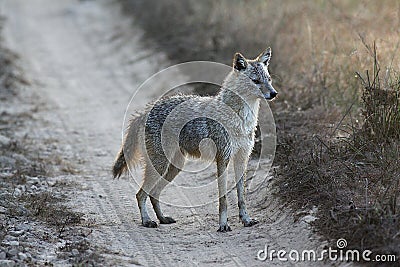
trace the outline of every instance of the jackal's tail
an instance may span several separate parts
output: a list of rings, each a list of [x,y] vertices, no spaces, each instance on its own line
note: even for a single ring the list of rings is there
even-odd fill
[[[115,161],[113,167],[112,172],[113,170],[113,176],[114,178],[118,177],[119,178],[123,173],[127,171],[127,165],[122,146]]]
[[[129,166],[136,166],[140,162],[141,156],[141,152],[140,154],[142,144],[141,140],[143,139],[144,125],[144,115],[134,117],[131,121],[130,121],[124,141],[118,153],[112,169],[113,174],[114,178],[119,177],[128,170],[128,163],[132,165]]]

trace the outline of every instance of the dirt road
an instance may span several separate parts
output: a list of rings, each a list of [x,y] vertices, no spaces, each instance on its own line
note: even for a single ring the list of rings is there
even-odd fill
[[[249,211],[261,222],[254,227],[245,228],[239,223],[234,193],[230,195],[229,218],[233,231],[228,233],[216,233],[218,208],[216,202],[197,208],[179,208],[164,206],[165,214],[173,216],[178,222],[172,225],[162,225],[156,229],[148,229],[140,226],[140,218],[135,197],[137,187],[131,178],[125,177],[119,180],[113,180],[109,171],[121,141],[121,129],[125,108],[138,85],[148,77],[169,64],[162,52],[151,51],[142,44],[142,31],[132,27],[131,21],[120,13],[118,3],[107,1],[8,0],[1,3],[1,10],[8,20],[5,31],[7,44],[21,56],[24,70],[29,79],[34,81],[34,89],[45,103],[39,114],[49,127],[38,130],[33,134],[54,137],[55,143],[69,158],[77,173],[63,178],[78,183],[75,192],[70,201],[71,206],[84,213],[86,219],[95,221],[91,240],[106,252],[102,253],[108,264],[156,266],[162,265],[187,266],[195,265],[248,266],[270,265],[272,263],[257,261],[257,252],[267,245],[273,249],[315,249],[317,245],[307,224],[301,221],[294,223],[293,217],[267,192],[248,194]],[[153,91],[139,92],[132,104],[139,109],[160,95],[159,87]],[[172,186],[161,198],[180,198],[190,206],[192,196],[188,196]],[[187,181],[194,178],[189,174],[182,174],[179,179]],[[280,262],[275,259],[273,264],[288,266],[290,262]],[[211,192],[204,192],[196,198],[208,198]],[[268,175],[260,171],[257,175]]]

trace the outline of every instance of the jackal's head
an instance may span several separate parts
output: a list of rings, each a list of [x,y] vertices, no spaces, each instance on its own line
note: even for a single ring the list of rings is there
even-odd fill
[[[272,52],[270,47],[269,47],[259,55],[256,59],[252,60],[246,59],[241,53],[236,53],[233,60],[233,68],[241,74],[245,75],[249,79],[253,86],[252,87],[259,90],[254,93],[261,96],[268,100],[272,100],[277,95],[277,91],[273,88],[272,84],[272,80],[268,70],[268,66],[271,58]]]

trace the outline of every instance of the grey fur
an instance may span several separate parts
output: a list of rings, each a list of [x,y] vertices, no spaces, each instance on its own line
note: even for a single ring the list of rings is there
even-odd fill
[[[186,156],[199,157],[216,162],[217,166],[219,197],[219,231],[224,232],[231,230],[227,220],[227,174],[226,170],[231,160],[233,160],[238,198],[239,216],[245,227],[258,223],[248,215],[244,199],[244,182],[248,160],[254,144],[254,131],[257,124],[260,99],[264,98],[270,100],[276,96],[268,70],[268,66],[271,56],[271,49],[269,47],[254,60],[248,60],[238,53],[234,57],[232,71],[228,74],[223,83],[219,94],[214,97],[203,97],[191,95],[178,95],[158,100],[144,112],[134,117],[130,123],[121,149],[114,164],[113,171],[114,177],[119,177],[128,167],[135,167],[141,163],[144,165],[144,177],[142,186],[136,196],[137,198],[143,225],[147,227],[157,227],[157,223],[151,220],[148,214],[146,206],[146,200],[149,195],[152,204],[160,223],[175,223],[174,219],[164,216],[159,205],[159,196],[164,187],[175,178],[184,165]],[[213,142],[203,142],[207,140]]]

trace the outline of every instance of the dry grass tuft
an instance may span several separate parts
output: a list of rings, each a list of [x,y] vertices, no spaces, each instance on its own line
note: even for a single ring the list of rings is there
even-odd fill
[[[361,74],[357,73],[361,80],[364,88],[362,95],[362,100],[364,107],[363,117],[365,117],[364,134],[367,134],[370,140],[378,142],[384,142],[393,139],[400,139],[400,75],[392,70],[388,68],[383,79],[380,76],[380,69],[377,57],[376,47],[375,44],[373,53],[374,57],[374,67],[372,77],[367,70],[365,79]]]

